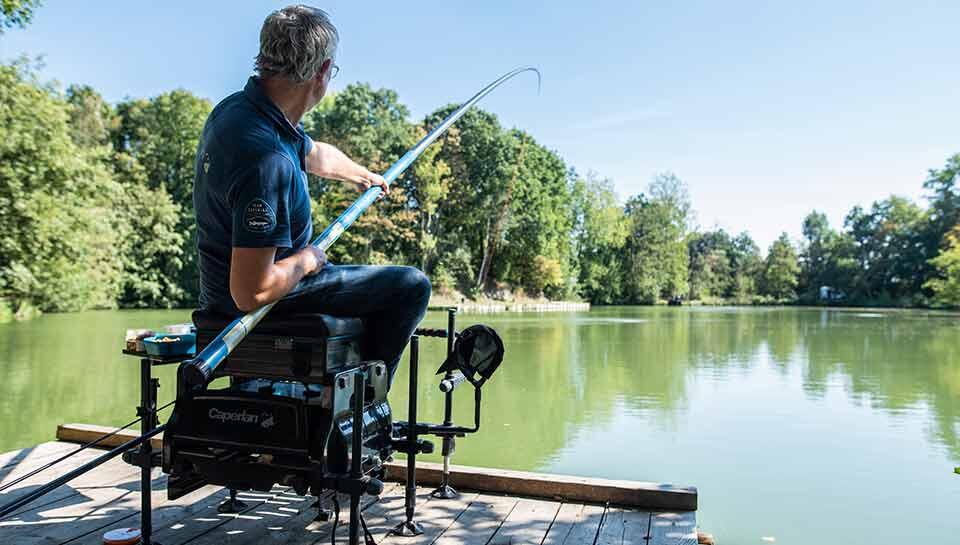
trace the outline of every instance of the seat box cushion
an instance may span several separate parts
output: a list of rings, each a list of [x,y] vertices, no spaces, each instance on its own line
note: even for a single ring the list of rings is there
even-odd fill
[[[317,314],[267,316],[246,336],[217,370],[214,376],[237,376],[292,380],[307,382],[327,382],[335,372],[351,367],[364,360],[364,324],[360,318],[343,318]],[[193,318],[197,331],[197,344],[200,351],[232,322],[233,317],[195,310]]]

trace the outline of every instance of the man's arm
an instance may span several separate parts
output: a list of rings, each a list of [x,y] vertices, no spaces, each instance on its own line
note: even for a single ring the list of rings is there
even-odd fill
[[[381,175],[374,173],[350,159],[347,155],[335,147],[329,144],[313,141],[310,153],[308,154],[306,163],[308,172],[324,178],[354,183],[359,191],[365,191],[372,186],[381,186],[385,195],[388,191],[388,187]]]
[[[233,247],[231,256],[230,279],[230,291],[234,302],[241,311],[247,312],[278,300],[291,291],[304,276],[313,274],[322,268],[326,261],[326,257],[322,249],[310,245],[281,260],[274,262],[276,248],[249,248]]]

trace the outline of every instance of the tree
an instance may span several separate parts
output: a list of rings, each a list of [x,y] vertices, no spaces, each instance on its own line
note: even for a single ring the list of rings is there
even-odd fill
[[[581,296],[592,303],[603,304],[614,304],[623,301],[623,251],[628,232],[627,219],[614,191],[612,181],[608,179],[600,179],[589,172],[585,178],[576,178],[571,192],[571,199],[574,212],[573,243],[579,275],[578,283]]]
[[[41,5],[40,0],[0,0],[0,34],[2,34],[5,28],[11,28],[15,26],[23,28],[30,22],[34,14],[34,10]]]
[[[925,283],[925,287],[933,292],[935,304],[952,307],[960,306],[960,225],[956,225],[946,236],[941,253],[930,260],[930,264],[935,268],[936,276],[930,279]]]
[[[625,210],[630,222],[630,232],[625,245],[627,263],[625,284],[628,299],[634,302],[653,303],[663,297],[674,297],[685,296],[688,291],[688,257],[685,238],[689,217],[689,198],[684,184],[671,173],[656,176],[648,189],[650,196],[639,195],[628,200]]]
[[[764,294],[781,301],[795,299],[800,269],[796,252],[786,233],[782,233],[772,244],[764,264],[763,280],[762,289]]]
[[[70,108],[70,136],[76,146],[97,152],[122,188],[116,208],[118,231],[123,272],[118,302],[122,307],[153,308],[175,306],[184,300],[184,290],[179,284],[182,271],[185,234],[180,230],[181,207],[174,202],[163,186],[150,187],[143,166],[128,153],[115,151],[110,145],[110,132],[118,127],[119,119],[109,104],[104,101],[101,95],[88,86],[69,86],[66,96]]]
[[[27,65],[0,65],[0,292],[18,307],[33,306],[46,311],[61,311],[114,306],[121,282],[122,270],[118,268],[121,224],[116,212],[122,192],[106,165],[105,148],[77,148],[70,139],[70,105],[51,89],[38,84]]]
[[[184,90],[174,90],[150,99],[140,99],[121,102],[116,109],[119,121],[111,132],[111,139],[118,158],[128,156],[142,166],[146,187],[159,193],[158,202],[165,203],[164,192],[179,209],[176,231],[180,233],[182,242],[178,253],[179,259],[171,263],[170,273],[178,274],[177,283],[181,297],[177,304],[194,305],[199,291],[199,270],[196,246],[196,230],[192,202],[192,192],[195,173],[195,153],[205,120],[211,109],[210,102]],[[175,210],[167,206],[165,216],[170,214]]]
[[[721,229],[717,231],[691,234],[688,238],[687,245],[689,264],[688,268],[689,282],[689,298],[695,300],[713,297],[718,298],[725,297],[733,291],[732,284],[733,279],[732,270],[729,254],[732,250],[732,241],[727,233]]]
[[[874,202],[869,212],[858,206],[851,210],[846,219],[846,227],[853,242],[854,256],[857,262],[853,288],[856,297],[865,301],[880,304],[902,303],[916,296],[923,296],[921,291],[924,280],[930,276],[927,251],[922,241],[922,235],[927,223],[927,217],[924,210],[914,203],[903,197],[892,196],[885,200]]]

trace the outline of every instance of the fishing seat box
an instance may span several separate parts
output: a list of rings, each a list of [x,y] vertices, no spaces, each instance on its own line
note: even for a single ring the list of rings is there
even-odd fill
[[[329,383],[336,373],[356,366],[365,359],[365,327],[362,319],[337,317],[322,314],[305,313],[293,314],[267,315],[237,346],[215,372],[214,377],[228,376],[300,381],[306,383]],[[229,325],[235,317],[197,309],[192,316],[197,332],[198,353]]]

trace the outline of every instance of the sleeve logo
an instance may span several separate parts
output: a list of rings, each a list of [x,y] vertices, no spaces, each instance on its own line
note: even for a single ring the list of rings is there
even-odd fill
[[[262,199],[257,198],[249,202],[244,211],[244,226],[247,231],[258,233],[264,233],[273,230],[276,225],[276,214],[270,205]]]

